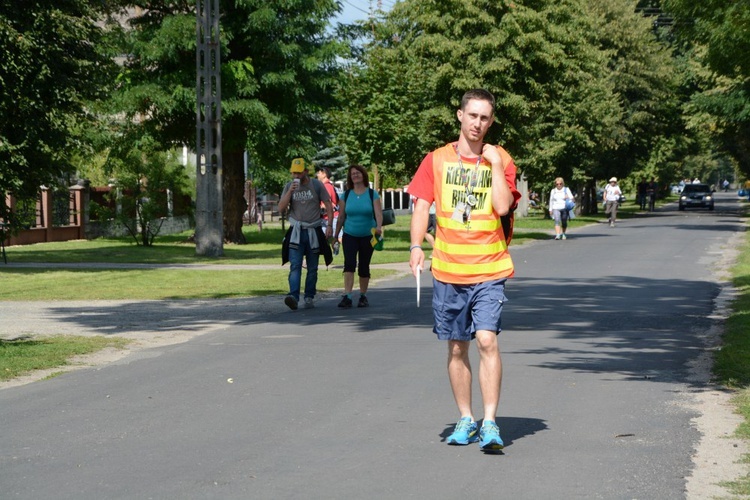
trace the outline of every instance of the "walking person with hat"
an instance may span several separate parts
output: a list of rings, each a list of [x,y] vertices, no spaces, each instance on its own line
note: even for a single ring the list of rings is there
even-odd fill
[[[605,203],[605,212],[609,217],[608,219],[610,226],[614,228],[617,216],[617,211],[622,193],[621,189],[618,185],[618,181],[616,177],[613,177],[609,179],[609,184],[605,187],[603,196]]]
[[[282,243],[282,265],[289,260],[290,268],[288,279],[289,291],[283,302],[291,309],[296,311],[300,299],[302,266],[303,258],[306,262],[307,268],[304,293],[304,308],[313,308],[316,292],[319,257],[322,252],[327,266],[331,263],[333,258],[328,240],[333,233],[330,225],[324,226],[320,206],[323,202],[328,220],[333,220],[333,211],[330,197],[323,184],[316,179],[311,179],[308,175],[304,159],[295,158],[290,169],[293,179],[284,186],[278,205],[279,212],[283,213],[288,209],[289,228]]]

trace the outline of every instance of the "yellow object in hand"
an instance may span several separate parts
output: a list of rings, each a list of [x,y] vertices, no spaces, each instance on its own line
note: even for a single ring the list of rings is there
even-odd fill
[[[371,228],[371,232],[372,236],[371,240],[371,244],[376,251],[381,251],[384,245],[384,241],[382,235],[377,234],[376,228]]]

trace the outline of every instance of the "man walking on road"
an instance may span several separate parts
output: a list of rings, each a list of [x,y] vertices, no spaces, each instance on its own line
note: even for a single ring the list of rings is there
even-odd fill
[[[316,179],[309,179],[303,158],[295,158],[290,169],[294,180],[285,185],[278,204],[279,213],[283,213],[289,208],[289,221],[290,227],[285,236],[282,248],[282,264],[288,260],[290,264],[289,278],[289,293],[283,302],[291,309],[296,311],[300,297],[302,264],[304,258],[307,265],[307,271],[304,294],[305,308],[313,308],[316,291],[319,256],[322,252],[328,265],[332,260],[331,250],[327,240],[331,237],[332,229],[330,225],[326,226],[324,234],[320,206],[322,201],[329,221],[333,219],[331,200],[323,184]]]
[[[424,267],[425,256],[421,246],[428,224],[430,205],[435,202],[437,227],[432,258],[434,331],[440,339],[448,342],[448,375],[460,416],[453,433],[446,439],[449,445],[464,445],[479,441],[481,451],[501,450],[504,445],[495,420],[499,402],[502,377],[502,365],[497,338],[500,331],[505,282],[514,272],[501,220],[515,205],[521,196],[515,188],[516,167],[505,149],[482,142],[494,120],[495,99],[487,90],[475,89],[464,94],[457,115],[460,126],[459,141],[450,143],[426,155],[407,191],[416,198],[411,225],[410,267],[416,276]],[[470,343],[475,339],[479,353],[479,381],[483,404],[483,424],[478,433],[472,409],[472,374],[469,358]]]

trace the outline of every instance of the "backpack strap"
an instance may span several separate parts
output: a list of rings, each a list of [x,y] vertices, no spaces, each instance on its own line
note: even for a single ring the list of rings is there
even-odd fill
[[[375,216],[374,205],[374,191],[373,189],[368,187],[370,197],[371,201],[371,205],[373,220],[377,223]]]
[[[328,181],[332,186],[335,199],[335,202],[333,199],[331,200],[334,205],[338,205],[339,201],[339,197],[335,187],[330,181]]]

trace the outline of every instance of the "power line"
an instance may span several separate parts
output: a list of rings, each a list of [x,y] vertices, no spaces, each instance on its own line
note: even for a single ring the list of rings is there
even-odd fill
[[[350,6],[355,9],[361,12],[369,15],[371,12],[370,8],[372,7],[373,3],[380,5],[381,9],[386,11],[391,9],[395,5],[395,0],[385,1],[387,0],[368,0],[368,7],[364,8],[358,5],[355,5],[352,1],[348,0],[341,0]]]
[[[365,10],[356,5],[351,2],[347,0],[343,0],[343,2],[347,4],[357,10],[366,14],[369,14],[369,10]]]

